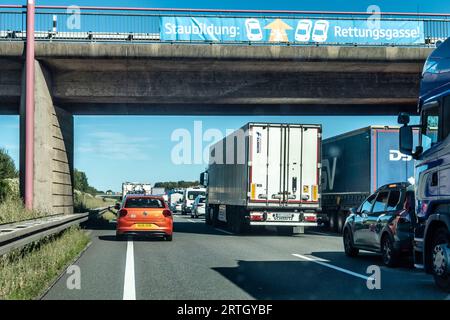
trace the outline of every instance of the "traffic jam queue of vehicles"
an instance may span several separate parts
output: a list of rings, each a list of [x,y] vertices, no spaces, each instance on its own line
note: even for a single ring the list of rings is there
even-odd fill
[[[258,226],[265,227],[274,226],[280,234],[291,235],[296,232],[303,233],[304,227],[317,226],[317,214],[320,210],[320,195],[321,125],[261,123],[249,123],[210,147],[210,164],[206,172],[201,174],[200,183],[207,186],[206,194],[207,200],[205,220],[208,225],[227,224],[233,232],[238,234]]]
[[[433,275],[436,286],[450,293],[450,136],[450,39],[447,39],[431,53],[425,64],[422,76],[418,109],[420,116],[420,125],[409,125],[410,119],[408,114],[400,114],[397,121],[404,126],[400,128],[400,152],[411,156],[416,160],[415,171],[416,212],[418,225],[415,229],[414,240],[414,254],[415,266]],[[419,142],[416,148],[413,137],[413,131],[416,127],[420,130]]]

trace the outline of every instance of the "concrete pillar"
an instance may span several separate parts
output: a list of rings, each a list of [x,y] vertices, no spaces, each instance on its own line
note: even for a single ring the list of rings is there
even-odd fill
[[[34,141],[35,145],[34,150],[33,209],[42,210],[52,214],[68,214],[73,213],[73,140],[74,134],[73,115],[54,105],[52,95],[51,76],[39,61],[35,61],[35,90]],[[21,189],[23,194],[24,186],[24,157],[25,153],[24,138],[25,109],[24,88],[24,79],[23,82],[20,113],[21,131],[21,159],[20,163],[22,176],[21,181]]]

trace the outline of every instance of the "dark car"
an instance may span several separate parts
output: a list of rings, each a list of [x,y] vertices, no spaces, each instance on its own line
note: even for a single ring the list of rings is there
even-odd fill
[[[352,212],[345,222],[343,235],[344,245],[346,255],[353,257],[357,256],[360,249],[363,250],[381,253],[383,262],[387,266],[394,267],[398,263],[401,256],[412,255],[414,232],[414,228],[416,221],[414,204],[415,202],[413,186],[408,183],[394,183],[381,187],[364,201],[358,209],[352,209]]]

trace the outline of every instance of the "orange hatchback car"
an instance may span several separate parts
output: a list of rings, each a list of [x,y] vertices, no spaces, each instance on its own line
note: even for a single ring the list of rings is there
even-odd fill
[[[118,213],[116,233],[116,240],[123,240],[127,235],[143,236],[158,236],[163,237],[168,241],[172,241],[173,235],[173,216],[167,204],[162,197],[139,195],[127,195],[123,200],[121,205],[117,204]]]

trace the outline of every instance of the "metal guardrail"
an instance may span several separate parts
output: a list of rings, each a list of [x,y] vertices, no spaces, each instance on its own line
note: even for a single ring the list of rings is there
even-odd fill
[[[56,234],[74,225],[78,225],[88,220],[91,213],[80,213],[82,214],[59,215],[49,216],[41,218],[13,223],[0,225],[0,256],[8,253],[15,249],[21,248],[33,242],[38,241],[48,236]],[[92,210],[98,213],[109,209],[109,207],[105,207]]]
[[[77,23],[74,19],[74,12],[63,6],[37,6],[35,22],[37,41],[85,41],[94,42],[98,41],[119,42],[172,42],[183,43],[187,42],[200,43],[212,43],[212,41],[179,41],[170,41],[161,39],[161,17],[251,18],[290,19],[326,19],[360,21],[368,19],[369,13],[353,12],[285,11],[281,10],[275,11],[228,10],[186,9],[120,8],[81,7],[77,15],[82,23],[75,28],[71,28]],[[450,14],[435,14],[427,13],[423,14],[405,13],[382,13],[381,21],[404,21],[423,22],[424,42],[414,46],[426,46],[431,45],[450,36]],[[26,36],[26,10],[18,6],[0,6],[0,40],[24,40]],[[232,44],[268,44],[307,45],[307,43],[295,42],[272,43],[257,41],[249,41],[241,42],[233,41]],[[314,44],[331,45],[335,44],[352,45],[352,43],[337,43],[326,42]],[[372,46],[389,45],[395,44],[387,42],[382,44],[363,44]],[[231,43],[223,41],[217,41],[217,43]]]

